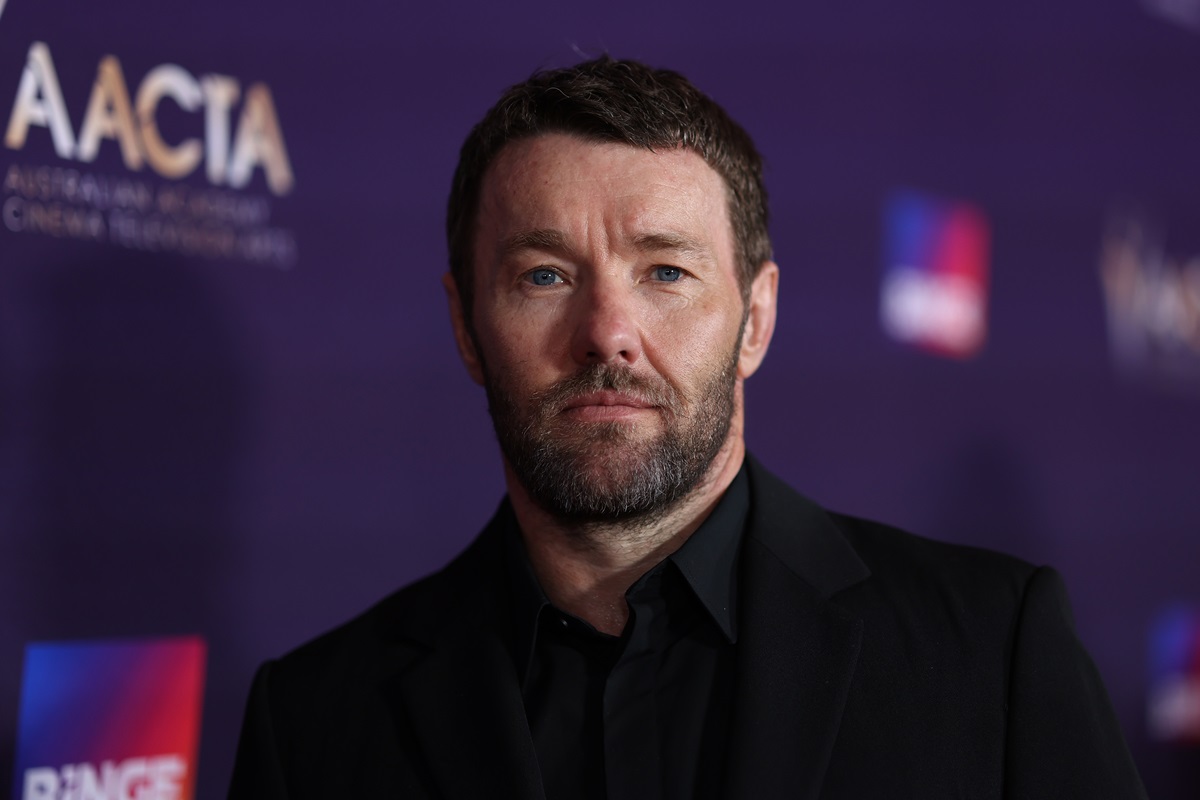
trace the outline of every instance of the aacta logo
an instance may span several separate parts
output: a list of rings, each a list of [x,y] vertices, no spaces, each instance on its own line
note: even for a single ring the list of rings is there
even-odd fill
[[[150,70],[142,79],[132,100],[119,60],[110,54],[101,59],[78,136],[72,126],[48,45],[36,41],[30,47],[3,142],[11,150],[23,149],[32,126],[47,128],[59,158],[89,163],[95,160],[103,139],[115,140],[127,169],[139,172],[146,164],[164,178],[181,179],[195,172],[203,161],[208,182],[240,189],[248,184],[256,167],[262,167],[270,191],[277,196],[288,193],[295,182],[271,94],[265,83],[255,83],[247,88],[236,126],[231,127],[232,110],[242,94],[237,78],[209,73],[198,79],[180,66],[165,63]],[[174,144],[165,141],[156,122],[157,108],[168,97],[184,111],[203,115],[203,140],[191,137]]]

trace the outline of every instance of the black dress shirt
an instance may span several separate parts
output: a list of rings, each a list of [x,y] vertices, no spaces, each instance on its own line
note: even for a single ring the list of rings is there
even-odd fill
[[[731,710],[736,632],[737,556],[749,505],[748,481],[743,468],[711,514],[680,549],[639,578],[625,594],[630,616],[620,637],[601,633],[586,622],[551,605],[540,587],[516,530],[511,537],[509,564],[514,596],[514,655],[547,799],[689,800],[720,797]]]

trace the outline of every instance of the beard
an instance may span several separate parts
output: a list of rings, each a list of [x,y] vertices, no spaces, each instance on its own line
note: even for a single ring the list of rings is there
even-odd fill
[[[494,427],[502,451],[521,484],[536,504],[562,521],[580,523],[609,523],[661,516],[700,482],[728,437],[735,405],[736,370],[740,346],[688,398],[662,377],[642,377],[625,368],[598,363],[531,396],[522,404],[514,391],[495,375],[486,374],[485,386]],[[654,407],[663,420],[660,432],[649,437],[639,433],[637,424],[625,421],[583,422],[562,416],[572,398],[597,391],[613,391],[632,396]]]

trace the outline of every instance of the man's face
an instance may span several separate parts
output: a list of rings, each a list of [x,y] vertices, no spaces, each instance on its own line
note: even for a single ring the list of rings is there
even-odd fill
[[[564,520],[611,521],[663,511],[697,484],[729,437],[733,419],[740,425],[740,380],[758,364],[740,365],[744,308],[735,270],[733,239],[723,181],[697,154],[683,149],[655,152],[619,144],[597,143],[562,134],[550,134],[508,144],[492,165],[483,182],[473,251],[475,283],[472,338],[456,320],[459,344],[472,375],[486,387],[498,439],[513,474],[536,503]]]

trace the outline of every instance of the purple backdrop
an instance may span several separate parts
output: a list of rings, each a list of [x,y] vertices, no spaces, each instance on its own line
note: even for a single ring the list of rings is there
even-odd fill
[[[199,633],[210,643],[199,795],[223,797],[246,691],[254,666],[352,615],[397,586],[439,567],[479,530],[503,492],[483,396],[458,365],[444,308],[442,213],[459,143],[500,90],[535,70],[604,51],[682,70],[744,122],[766,156],[782,282],[780,327],[764,368],[748,385],[748,441],[763,461],[817,501],[938,537],[990,546],[1060,567],[1072,593],[1080,634],[1097,659],[1152,797],[1194,797],[1200,790],[1199,751],[1155,742],[1145,727],[1149,628],[1170,603],[1199,604],[1200,305],[1171,353],[1125,375],[1111,359],[1100,247],[1115,214],[1137,209],[1179,264],[1199,254],[1200,1],[1026,0],[984,6],[937,0],[798,6],[781,2],[614,2],[601,7],[538,2],[393,4],[219,0],[187,5],[115,0],[92,9],[42,0],[0,1],[0,123],[10,128],[28,55],[39,41],[51,58],[76,147],[61,155],[46,124],[30,123],[22,145],[0,144],[5,220],[0,231],[0,782],[9,784],[22,650],[28,640]],[[993,239],[989,343],[970,361],[944,361],[890,343],[877,321],[884,201],[902,186],[972,201],[989,217]],[[111,54],[134,105],[159,87],[156,130],[169,152],[133,171],[110,135],[89,160],[83,130],[98,65]],[[295,179],[288,193],[267,184],[283,160]],[[195,139],[198,161],[178,146]],[[237,101],[218,94],[236,80]]]

